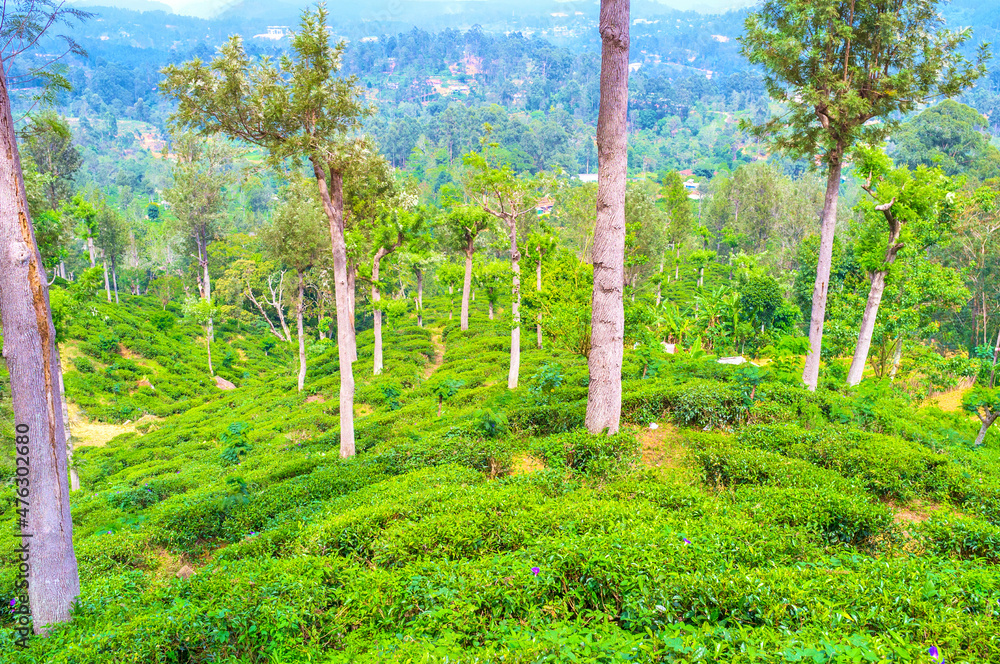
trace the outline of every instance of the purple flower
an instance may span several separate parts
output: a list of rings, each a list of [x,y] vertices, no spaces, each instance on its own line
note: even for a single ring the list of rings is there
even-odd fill
[[[940,655],[937,647],[933,645],[929,649],[929,655],[932,657],[935,664],[944,664],[944,660],[943,655]]]
[[[685,537],[683,540],[685,544],[689,545],[692,543]]]
[[[13,608],[16,604],[16,598],[12,598],[10,602],[10,607],[12,607]]]
[[[532,567],[530,571],[534,574],[532,575],[538,576],[540,573],[540,568],[538,567]]]

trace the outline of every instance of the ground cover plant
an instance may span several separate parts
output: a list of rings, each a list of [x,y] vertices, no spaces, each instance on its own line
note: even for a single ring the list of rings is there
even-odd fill
[[[584,359],[565,352],[523,348],[523,386],[508,392],[505,383],[505,326],[488,320],[485,302],[473,307],[472,330],[463,333],[447,316],[447,297],[428,299],[422,328],[403,322],[387,332],[385,375],[360,377],[357,393],[358,456],[338,459],[337,355],[328,345],[314,349],[305,393],[294,391],[297,361],[292,351],[264,354],[250,332],[235,325],[219,330],[219,343],[244,349],[229,375],[248,379],[232,391],[196,379],[173,394],[131,400],[136,413],[158,413],[153,426],[76,452],[83,489],[73,496],[73,514],[83,590],[74,620],[15,650],[10,613],[0,614],[5,662],[279,662],[568,661],[567,651],[579,661],[778,662],[928,661],[931,645],[952,662],[997,662],[1000,609],[1000,455],[993,446],[973,447],[977,426],[967,415],[905,404],[900,392],[871,397],[846,389],[809,392],[766,371],[748,383],[746,371],[694,355],[658,356],[658,375],[644,377],[634,352],[627,359],[623,432],[614,437],[589,436],[581,427],[587,375]],[[115,418],[143,375],[121,370],[129,340],[111,305],[96,303],[91,319],[127,340],[88,355],[67,373],[67,391],[97,417]],[[181,324],[166,332],[144,328],[149,349],[145,374],[156,380],[156,366],[186,366],[172,341],[195,350],[201,329]],[[159,306],[139,298],[129,303],[138,320]],[[13,596],[14,570],[3,568],[0,597]],[[371,356],[371,331],[358,334],[359,360]],[[115,373],[111,386],[86,379]],[[14,519],[14,503],[5,500],[3,519]],[[13,545],[12,528],[4,528],[3,546]]]

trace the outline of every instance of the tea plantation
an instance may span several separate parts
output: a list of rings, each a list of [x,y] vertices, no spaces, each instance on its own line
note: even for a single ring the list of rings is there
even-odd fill
[[[916,404],[884,382],[849,392],[833,382],[812,394],[796,384],[795,372],[727,366],[699,353],[643,356],[626,351],[623,434],[592,438],[582,427],[587,395],[587,359],[547,348],[538,352],[526,333],[520,389],[506,390],[507,326],[477,310],[468,333],[431,301],[422,328],[407,320],[386,331],[386,373],[371,376],[372,332],[359,332],[356,403],[358,456],[345,462],[338,457],[338,353],[328,340],[311,344],[305,393],[296,392],[294,349],[266,341],[264,332],[232,323],[217,327],[213,356],[218,373],[238,387],[222,392],[208,374],[201,328],[149,299],[130,297],[126,308],[96,303],[70,324],[64,350],[67,396],[94,421],[139,423],[138,430],[74,452],[83,488],[72,496],[75,542],[83,589],[73,620],[17,650],[8,612],[0,612],[0,661],[11,664],[397,662],[1000,662],[1000,446],[994,431],[981,449],[972,445],[979,424],[965,414]],[[14,547],[14,501],[4,492],[0,549]],[[6,565],[0,573],[0,601],[13,596],[14,571]],[[0,457],[0,481],[10,481],[14,464]],[[9,422],[9,395],[3,395],[0,422]]]

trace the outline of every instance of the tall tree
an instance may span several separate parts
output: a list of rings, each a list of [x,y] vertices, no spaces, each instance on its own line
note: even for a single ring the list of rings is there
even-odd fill
[[[893,169],[890,160],[880,150],[862,148],[859,152],[858,171],[864,179],[862,187],[873,200],[862,206],[869,232],[859,238],[858,252],[870,275],[870,289],[861,323],[858,340],[846,382],[853,386],[860,383],[867,360],[875,325],[890,269],[902,250],[918,252],[935,243],[951,224],[952,216],[951,212],[954,186],[939,169],[929,169],[922,165],[913,173],[906,167]],[[873,232],[879,217],[888,233]]]
[[[536,204],[539,198],[537,191],[539,184],[538,178],[516,175],[509,162],[503,162],[493,149],[499,147],[496,143],[488,143],[484,136],[481,151],[466,154],[463,161],[471,168],[467,186],[471,196],[479,202],[483,210],[498,220],[509,244],[512,280],[511,325],[511,342],[508,389],[516,389],[519,378],[520,356],[521,253],[518,241],[519,226],[529,213],[534,217]],[[492,129],[487,123],[485,127],[487,137]]]
[[[264,242],[273,258],[294,270],[297,278],[295,305],[298,341],[299,367],[297,382],[298,392],[303,391],[307,367],[304,326],[306,278],[310,270],[328,256],[330,239],[323,210],[313,187],[306,180],[296,179],[285,189],[282,203],[275,212],[273,224],[264,234]]]
[[[8,367],[15,420],[15,448],[19,456],[27,457],[28,476],[15,480],[19,491],[32,497],[22,513],[22,547],[30,553],[30,581],[27,590],[35,633],[45,633],[50,624],[69,620],[70,610],[80,591],[78,568],[73,548],[68,479],[67,446],[59,386],[61,371],[46,276],[30,219],[11,104],[11,72],[17,59],[35,46],[47,31],[59,23],[70,26],[89,15],[52,0],[28,0],[5,5],[0,11],[0,149],[0,185],[5,193],[0,198],[0,318],[3,331],[3,355]],[[58,77],[58,73],[31,65],[22,68],[30,76]],[[85,54],[70,37],[63,37],[70,53]],[[45,66],[49,59],[24,59]]]
[[[453,209],[445,216],[444,225],[445,236],[450,247],[462,251],[465,257],[465,264],[462,294],[460,320],[461,330],[468,330],[469,324],[469,304],[473,274],[473,258],[475,251],[476,240],[481,233],[489,228],[490,218],[486,212],[481,209],[470,206],[458,206]]]
[[[980,48],[976,62],[967,61],[958,48],[972,35],[969,29],[954,32],[944,29],[938,0],[767,0],[760,9],[747,16],[741,52],[765,70],[765,85],[773,98],[788,108],[787,112],[762,124],[744,126],[790,156],[806,158],[823,165],[827,172],[827,186],[821,222],[821,237],[810,324],[810,347],[802,380],[812,391],[817,387],[842,167],[846,154],[858,143],[879,144],[898,124],[898,117],[933,99],[957,95],[986,72],[987,46]]]
[[[72,133],[66,120],[50,111],[30,117],[24,133],[26,150],[30,154],[40,173],[48,176],[44,191],[48,205],[51,210],[56,210],[72,196],[75,176],[82,164],[82,157],[78,149],[72,143]]]
[[[420,229],[423,219],[422,215],[399,210],[393,210],[384,214],[378,226],[372,229],[372,246],[373,252],[371,274],[371,295],[373,314],[374,342],[373,375],[381,375],[383,368],[382,309],[379,305],[381,298],[380,269],[382,260],[397,251],[407,239]]]
[[[586,418],[587,429],[592,433],[607,431],[609,435],[617,433],[620,422],[622,393],[621,378],[624,336],[624,305],[623,301],[625,246],[625,200],[627,165],[627,131],[629,28],[629,0],[601,0],[599,27],[602,43],[602,54],[600,88],[601,99],[597,130],[598,164],[598,184],[597,211],[592,259],[594,269],[591,319],[591,341],[588,362],[590,377]]]
[[[347,458],[355,455],[353,407],[354,387],[352,364],[356,357],[347,250],[344,233],[344,175],[354,160],[374,152],[366,139],[351,136],[361,116],[370,113],[355,79],[338,77],[345,44],[331,45],[326,5],[320,3],[315,11],[303,11],[299,30],[291,36],[290,53],[277,60],[263,58],[253,63],[239,36],[233,36],[220,50],[220,55],[207,65],[198,60],[164,69],[163,92],[178,101],[177,121],[208,134],[223,134],[263,148],[274,165],[286,160],[309,160],[330,228],[334,270],[340,375],[340,455]]]
[[[194,251],[198,266],[198,287],[203,300],[210,303],[212,299],[211,278],[209,268],[209,246],[219,232],[226,203],[226,190],[235,180],[231,165],[238,151],[218,139],[208,139],[185,131],[174,139],[174,151],[178,157],[173,169],[173,184],[164,195],[177,219],[180,233],[186,237]],[[210,318],[207,324],[207,332],[210,337],[214,337],[213,322]]]

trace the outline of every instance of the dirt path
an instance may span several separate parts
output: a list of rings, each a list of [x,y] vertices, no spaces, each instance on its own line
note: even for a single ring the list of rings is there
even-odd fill
[[[76,404],[69,401],[68,405],[70,430],[75,446],[103,446],[109,441],[119,435],[136,431],[137,424],[159,419],[152,415],[146,415],[136,422],[128,422],[122,425],[111,424],[99,422],[91,422],[82,412]]]
[[[664,422],[658,424],[658,428],[650,429],[646,427],[640,428],[637,433],[637,437],[640,443],[640,452],[641,462],[643,466],[657,470],[672,477],[696,481],[695,473],[683,462],[687,452],[681,435],[673,425]]]
[[[424,375],[425,379],[430,377],[444,362],[445,347],[442,336],[442,329],[433,329],[431,332],[431,342],[435,352],[434,356],[424,369]]]

